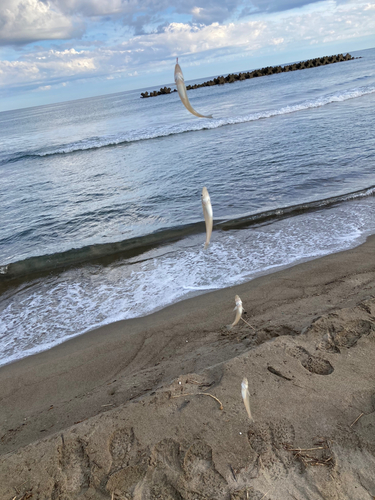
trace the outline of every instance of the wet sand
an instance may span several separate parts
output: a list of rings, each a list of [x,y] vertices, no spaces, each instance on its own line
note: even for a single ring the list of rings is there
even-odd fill
[[[224,499],[239,500],[336,499],[365,500],[375,498],[375,235],[361,246],[258,278],[250,282],[183,301],[146,317],[114,323],[71,340],[48,351],[0,368],[0,499],[38,499]],[[247,313],[244,317],[251,327],[242,322],[230,331],[225,327],[234,320],[234,297],[240,295]],[[248,377],[254,423],[250,422],[241,399],[241,380]]]

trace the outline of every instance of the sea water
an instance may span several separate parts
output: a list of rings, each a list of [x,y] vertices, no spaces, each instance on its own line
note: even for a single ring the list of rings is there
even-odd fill
[[[238,284],[286,266],[357,246],[375,231],[375,139],[375,49],[353,52],[355,60],[188,91],[192,106],[202,114],[212,114],[214,119],[199,119],[187,113],[176,93],[141,100],[140,90],[0,113],[0,365],[46,349],[75,336],[112,321],[142,316],[189,296]],[[214,229],[208,250],[204,252],[205,231],[200,195],[204,185],[209,189],[214,215]]]

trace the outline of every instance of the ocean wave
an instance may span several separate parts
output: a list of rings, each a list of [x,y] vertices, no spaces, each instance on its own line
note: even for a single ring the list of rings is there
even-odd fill
[[[180,300],[216,289],[233,286],[296,263],[351,248],[365,241],[366,236],[374,232],[374,221],[372,215],[375,202],[374,198],[366,198],[327,210],[305,213],[290,219],[278,219],[274,223],[250,228],[242,231],[221,231],[214,233],[209,249],[204,251],[201,238],[193,237],[188,239],[189,245],[170,245],[167,252],[158,255],[153,251],[149,252],[140,260],[133,260],[108,266],[88,266],[83,269],[72,268],[58,275],[49,275],[42,279],[32,279],[24,283],[17,282],[2,295],[0,303],[0,365],[43,351],[94,328],[120,320],[144,316]],[[232,314],[230,304],[227,313]]]
[[[116,260],[123,260],[138,256],[152,249],[157,248],[196,234],[203,233],[205,229],[204,221],[191,224],[162,229],[146,235],[132,238],[121,241],[101,244],[96,244],[53,254],[32,257],[5,265],[0,265],[0,283],[17,278],[26,278],[31,275],[40,274],[56,270],[60,270],[85,264],[108,264]],[[375,186],[371,186],[365,189],[333,197],[275,209],[231,219],[214,221],[214,229],[223,231],[236,230],[258,225],[278,219],[289,218],[305,213],[314,211],[348,201],[375,195]]]
[[[320,107],[336,102],[342,102],[347,100],[361,97],[375,92],[375,87],[359,87],[340,92],[337,92],[317,97],[317,98],[306,100],[298,104],[285,106],[277,109],[244,115],[209,120],[205,119],[191,123],[186,123],[135,130],[124,133],[99,137],[97,136],[66,144],[64,144],[51,148],[45,148],[41,150],[20,152],[15,153],[0,160],[0,165],[11,163],[27,158],[43,157],[55,155],[69,154],[108,147],[113,147],[139,141],[155,139],[183,133],[212,129],[260,120]]]

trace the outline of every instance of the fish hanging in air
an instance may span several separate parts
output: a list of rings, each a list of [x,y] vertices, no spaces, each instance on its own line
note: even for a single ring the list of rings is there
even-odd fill
[[[250,420],[253,421],[253,420],[250,408],[250,396],[248,388],[248,382],[247,378],[244,378],[241,384],[241,392],[245,407],[248,414]]]
[[[177,57],[175,67],[174,78],[177,88],[179,96],[182,102],[188,111],[194,115],[198,117],[207,118],[212,118],[212,115],[206,116],[202,115],[195,111],[191,105],[187,96],[187,92],[185,86],[183,74],[179,64],[178,63],[178,59]]]
[[[233,323],[227,327],[230,330],[233,326],[237,325],[241,318],[242,317],[243,309],[242,301],[238,295],[235,296],[235,301],[236,307],[235,305],[234,311],[236,311],[236,314],[235,319]]]
[[[237,325],[240,320],[241,320],[256,332],[256,329],[242,317],[243,313],[247,314],[246,313],[243,308],[242,301],[238,295],[236,295],[235,297],[235,301],[236,307],[235,305],[234,311],[236,311],[236,314],[234,322],[230,325],[226,326],[228,330],[231,330],[233,326]]]
[[[204,249],[207,249],[208,245],[209,245],[213,227],[213,212],[210,197],[207,188],[203,187],[201,196],[203,211],[206,227],[206,240],[204,245]]]

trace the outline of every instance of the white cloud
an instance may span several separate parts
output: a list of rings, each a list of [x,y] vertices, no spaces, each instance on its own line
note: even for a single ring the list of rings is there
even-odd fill
[[[47,91],[51,89],[51,85],[47,85],[45,86],[41,86],[36,89],[38,91]]]
[[[163,32],[132,38],[121,45],[132,53],[137,50],[141,52],[141,60],[157,61],[166,57],[197,54],[207,51],[217,51],[218,55],[223,49],[238,52],[254,53],[259,49],[272,45],[285,47],[294,45],[299,46],[302,42],[315,43],[321,43],[325,40],[333,41],[370,35],[374,34],[375,13],[368,14],[370,10],[364,11],[364,5],[353,1],[337,7],[334,1],[327,1],[324,9],[319,9],[298,14],[285,13],[266,17],[261,20],[223,24],[215,23],[208,25],[192,25],[185,23],[171,23]]]
[[[32,81],[38,78],[39,74],[39,70],[36,63],[31,64],[21,61],[0,61],[0,84],[4,85],[4,86],[22,82]]]
[[[48,1],[34,0],[1,0],[0,7],[0,44],[23,44],[31,41],[53,39],[66,39],[79,35],[82,31],[82,26],[76,26],[72,18],[66,16]]]
[[[0,84],[5,86],[34,83],[39,84],[44,81],[52,80],[70,77],[85,76],[96,71],[97,69],[94,59],[89,52],[72,49],[63,51],[51,50],[30,55],[24,57],[22,61],[0,61]]]
[[[218,23],[214,23],[208,26],[202,25],[192,25],[181,23],[172,23],[161,33],[157,33],[146,36],[133,38],[121,45],[132,52],[138,50],[153,59],[158,59],[159,55],[175,57],[182,54],[192,54],[227,47],[251,46],[252,50],[260,46],[258,40],[261,35],[266,30],[267,24],[261,21],[252,21],[245,23],[230,23],[227,25],[221,25]]]
[[[259,54],[260,50],[268,49],[274,51],[294,50],[298,47],[314,45],[373,35],[375,20],[375,9],[367,9],[368,3],[347,2],[338,6],[331,0],[320,5],[316,10],[311,8],[306,11],[277,14],[241,22],[222,24],[216,22],[209,25],[173,22],[158,32],[147,35],[135,36],[121,43],[114,43],[99,47],[95,42],[90,47],[85,41],[85,49],[72,48],[46,50],[40,47],[27,53],[23,53],[14,61],[0,61],[0,83],[6,87],[28,86],[32,85],[36,88],[65,83],[75,79],[97,77],[105,79],[140,76],[164,70],[167,66],[173,67],[173,59],[177,56],[184,57],[184,69],[193,64],[203,64],[208,61],[217,60],[240,55],[248,57]]]
[[[0,44],[26,44],[39,40],[57,40],[81,37],[87,28],[94,20],[109,24],[113,23],[131,28],[134,34],[143,34],[147,31],[156,31],[158,27],[167,25],[183,17],[183,22],[204,24],[208,26],[216,22],[235,21],[237,17],[260,12],[277,12],[313,3],[320,0],[186,0],[182,2],[172,2],[168,0],[0,0]]]
[[[284,42],[284,38],[280,37],[281,38],[275,38],[271,40],[271,43],[274,45],[279,45],[283,43]]]

